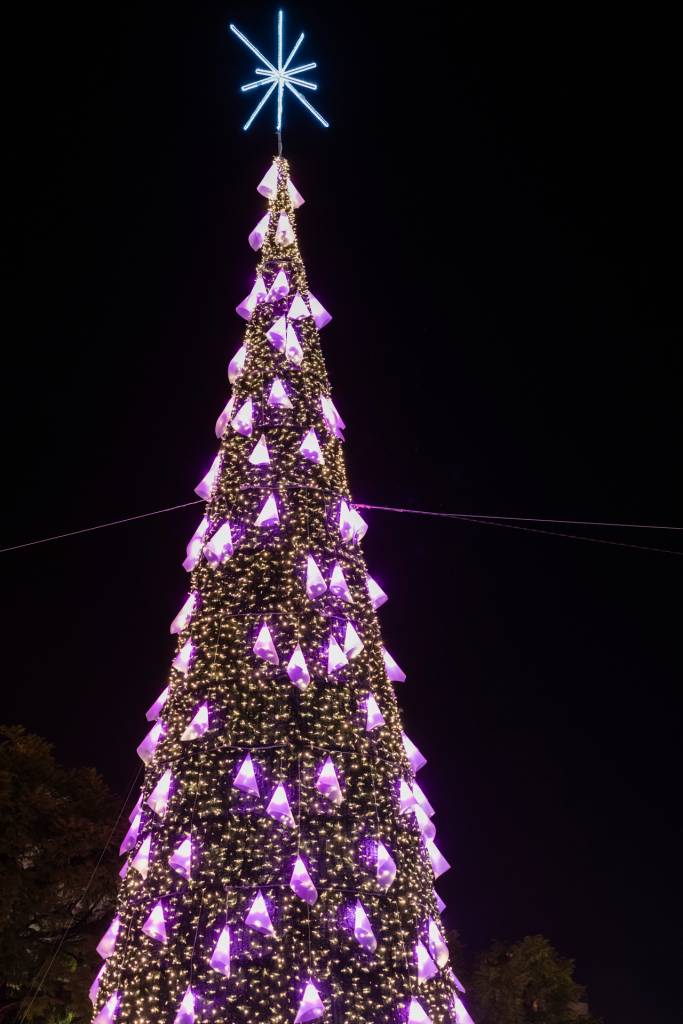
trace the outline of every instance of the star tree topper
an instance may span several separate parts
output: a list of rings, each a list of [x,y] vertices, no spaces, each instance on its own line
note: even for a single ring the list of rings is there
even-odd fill
[[[283,64],[283,11],[278,11],[277,31],[277,67],[269,61],[233,23],[229,25],[230,30],[240,39],[266,67],[256,67],[255,74],[260,78],[241,87],[241,91],[245,92],[270,86],[242,128],[247,131],[272,94],[277,90],[276,107],[276,130],[279,137],[282,131],[284,98],[285,88],[291,92],[312,115],[325,127],[329,127],[328,123],[298,89],[301,88],[313,91],[317,90],[317,85],[298,77],[302,73],[316,68],[317,64],[312,62],[291,68],[290,64],[305,37],[302,31]]]

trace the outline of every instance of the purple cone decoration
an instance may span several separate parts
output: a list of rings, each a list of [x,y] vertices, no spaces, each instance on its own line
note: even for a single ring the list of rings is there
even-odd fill
[[[124,838],[119,849],[119,854],[124,855],[134,848],[136,844],[141,823],[141,813],[139,810],[133,819],[129,829]]]
[[[142,927],[142,932],[155,941],[163,943],[167,941],[167,933],[165,916],[162,902],[160,900],[153,908]]]
[[[211,967],[222,974],[226,977],[230,977],[231,959],[231,939],[229,927],[226,925],[222,929],[209,962]]]
[[[125,860],[119,872],[119,876],[122,880],[126,878],[128,872],[129,866],[129,860]]]
[[[292,403],[288,396],[282,381],[277,377],[272,384],[267,402],[270,407],[277,408],[282,408],[293,409]]]
[[[248,437],[252,435],[254,418],[253,402],[250,396],[243,404],[237,412],[232,418],[231,425],[235,432],[243,436]]]
[[[307,1024],[322,1017],[325,1013],[325,1009],[318,992],[313,982],[309,981],[306,985],[297,1013],[294,1019],[294,1024]]]
[[[427,1014],[418,999],[412,997],[408,1006],[407,1024],[433,1024],[432,1020]]]
[[[249,320],[258,304],[266,300],[268,295],[262,276],[258,275],[252,288],[249,294],[236,308],[236,312],[245,320]]]
[[[390,681],[397,682],[402,682],[406,680],[406,675],[388,651],[382,646],[381,650],[387,676]]]
[[[265,900],[260,890],[259,890],[244,920],[247,926],[263,934],[274,936],[275,932]]]
[[[436,904],[437,909],[439,914],[443,914],[446,908],[446,904],[445,903],[438,893],[434,889],[434,896]]]
[[[261,248],[267,234],[270,220],[270,213],[266,213],[251,232],[248,237],[249,244],[252,249],[256,251]]]
[[[416,774],[420,769],[426,765],[427,761],[415,744],[409,738],[403,731],[401,734],[404,750],[410,764]]]
[[[317,465],[324,465],[324,458],[315,432],[312,428],[305,436],[300,446],[299,451],[304,458]]]
[[[331,635],[328,648],[327,671],[330,676],[335,672],[348,665],[348,659],[337,642],[333,635]]]
[[[209,719],[208,706],[204,703],[197,711],[181,736],[181,742],[188,742],[201,737],[208,731],[209,725]]]
[[[453,994],[451,1002],[451,1009],[454,1016],[455,1024],[474,1024],[472,1019],[461,1000],[457,995]]]
[[[332,317],[317,299],[309,291],[308,299],[310,308],[316,327],[320,330],[330,322]]]
[[[297,856],[289,883],[292,890],[298,897],[310,905],[312,905],[316,902],[318,894],[307,869],[301,856]]]
[[[287,328],[285,346],[285,354],[288,360],[293,364],[298,367],[302,364],[304,357],[304,353],[297,335],[292,324],[288,324]]]
[[[419,804],[415,803],[412,809],[418,825],[423,836],[427,839],[434,840],[436,833],[436,828],[434,824]]]
[[[96,950],[101,958],[106,960],[113,955],[120,927],[120,920],[117,914],[113,919],[96,948]]]
[[[371,692],[365,701],[366,717],[366,732],[370,732],[384,725],[385,720],[374,696]]]
[[[330,756],[328,756],[320,772],[316,781],[316,788],[320,794],[330,801],[333,805],[338,805],[343,801],[343,796],[334,766]]]
[[[163,737],[166,728],[163,722],[158,720],[137,748],[137,754],[146,765],[152,760],[159,743]]]
[[[278,170],[277,165],[274,161],[273,163],[257,187],[257,192],[264,197],[269,199],[274,197],[277,192],[277,188]]]
[[[187,675],[196,652],[196,649],[191,639],[188,639],[174,658],[172,663],[172,667],[180,672],[184,675]]]
[[[283,784],[279,783],[276,787],[266,808],[266,813],[275,820],[290,827],[294,827],[295,823],[285,789]]]
[[[403,814],[409,813],[415,805],[415,798],[411,789],[407,782],[403,779],[400,779],[399,784],[399,798],[400,812]]]
[[[374,953],[377,947],[377,941],[368,918],[367,914],[359,899],[356,903],[354,913],[354,936],[359,945],[370,953]]]
[[[433,840],[425,838],[425,844],[434,874],[437,878],[449,870],[450,864],[436,846]]]
[[[293,229],[288,216],[285,211],[280,211],[275,233],[275,243],[284,246],[289,246],[295,241],[295,237]]]
[[[210,500],[217,481],[220,470],[221,456],[219,452],[214,459],[209,470],[205,476],[195,488],[195,492],[201,499]]]
[[[236,776],[232,784],[233,788],[237,789],[245,793],[258,797],[260,794],[259,788],[250,754],[247,754],[240,766]]]
[[[309,311],[300,293],[297,291],[289,308],[287,315],[290,320],[298,320],[306,318],[310,316]]]
[[[205,545],[203,550],[204,556],[208,564],[213,568],[218,566],[231,557],[234,552],[234,547],[231,526],[226,520],[216,531],[211,538]]]
[[[275,666],[279,665],[279,658],[270,633],[268,626],[264,623],[261,627],[253,647],[254,654],[271,664]]]
[[[174,1024],[194,1024],[196,1015],[195,1000],[195,995],[190,986],[188,986],[182,999],[174,1020]]]
[[[347,543],[353,540],[353,524],[351,519],[351,515],[349,507],[346,501],[343,498],[340,503],[339,522],[339,530],[343,542]]]
[[[345,424],[338,412],[331,399],[321,394],[320,399],[323,420],[331,434],[341,440],[344,440],[343,432]]]
[[[330,580],[330,592],[336,597],[347,602],[353,601],[347,582],[342,569],[337,561],[333,568]]]
[[[204,539],[210,527],[210,520],[205,516],[201,521],[197,529],[188,543],[186,550],[187,557],[183,563],[184,569],[189,572],[195,568],[201,557]]]
[[[381,888],[386,891],[390,888],[394,881],[396,876],[397,868],[396,864],[386,847],[380,840],[377,844],[377,854],[376,879]]]
[[[128,822],[132,822],[139,814],[141,810],[142,806],[142,793],[141,791],[136,802],[136,803],[129,814]]]
[[[435,811],[421,788],[416,781],[413,781],[411,788],[415,800],[429,817],[434,817]]]
[[[189,879],[191,874],[192,850],[192,844],[190,836],[186,836],[174,851],[169,858],[169,866],[180,875],[186,879]]]
[[[264,504],[255,522],[256,527],[269,527],[279,525],[279,515],[275,498],[272,493]]]
[[[144,840],[137,852],[135,856],[130,863],[130,867],[136,869],[143,879],[146,879],[149,871],[149,863],[151,848],[151,837],[147,836]]]
[[[368,524],[362,517],[354,507],[350,511],[350,516],[353,528],[353,541],[356,545],[361,541],[367,532],[368,528]]]
[[[267,294],[267,302],[275,302],[286,297],[289,292],[289,283],[286,272],[281,269],[276,276]]]
[[[147,805],[160,817],[164,816],[168,808],[172,778],[170,769],[167,769],[163,774],[149,795],[146,801]]]
[[[181,633],[187,626],[191,619],[195,609],[195,605],[198,597],[198,592],[194,591],[189,595],[174,619],[171,623],[170,630],[171,635]]]
[[[284,351],[287,331],[287,321],[284,315],[277,319],[266,333],[266,337],[274,348],[280,352]]]
[[[297,190],[290,177],[287,182],[287,192],[294,209],[298,209],[305,201],[301,193]]]
[[[419,983],[429,980],[438,973],[438,968],[421,940],[418,940],[415,949],[415,956],[417,964],[417,978]]]
[[[388,601],[388,596],[372,577],[368,576],[366,582],[368,592],[373,609],[376,610]]]
[[[298,642],[287,665],[286,670],[291,682],[301,690],[305,690],[309,684],[311,677],[300,645]]]
[[[455,974],[451,972],[454,983],[457,990],[463,994],[467,991]]]
[[[305,587],[307,596],[312,600],[319,598],[327,589],[327,585],[313,557],[309,554],[307,557],[306,568],[306,580]]]
[[[363,650],[364,645],[357,632],[350,621],[347,620],[345,632],[343,650],[350,660],[354,658]]]
[[[215,427],[215,434],[217,438],[221,439],[224,435],[232,417],[235,400],[235,395],[231,396],[216,422]]]
[[[449,960],[450,956],[448,947],[434,919],[430,918],[428,924],[428,945],[430,954],[440,968],[445,967]]]
[[[245,345],[242,345],[237,351],[231,360],[228,367],[228,377],[231,384],[234,384],[243,374],[246,360],[247,350]]]
[[[89,991],[89,996],[91,1003],[95,1004],[96,1002],[100,987],[103,974],[106,968],[106,963],[103,963],[100,968],[91,985]]]
[[[266,442],[265,435],[262,435],[254,448],[248,458],[249,463],[254,466],[259,467],[270,465],[270,457]]]
[[[112,1024],[117,1014],[119,1007],[119,992],[115,991],[109,998],[103,1007],[94,1018],[92,1024]]]

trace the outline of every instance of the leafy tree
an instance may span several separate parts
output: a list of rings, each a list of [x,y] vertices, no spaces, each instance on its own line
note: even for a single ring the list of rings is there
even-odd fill
[[[26,1016],[29,1021],[54,1023],[89,1020],[91,1009],[86,995],[99,963],[95,948],[114,904],[117,875],[116,846],[118,827],[111,831],[117,815],[117,801],[93,768],[67,769],[57,763],[49,743],[17,726],[0,728],[0,1024],[10,1024]]]
[[[574,965],[572,960],[562,959],[547,939],[542,936],[529,936],[514,944],[496,944],[479,956],[473,973],[470,994],[477,1024],[579,1024],[597,1024],[594,1018],[590,1018],[580,1002],[584,989],[573,979]]]

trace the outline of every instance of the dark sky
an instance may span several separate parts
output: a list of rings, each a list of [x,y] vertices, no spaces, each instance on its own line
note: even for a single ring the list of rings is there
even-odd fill
[[[308,31],[302,58],[319,60],[317,103],[333,124],[327,133],[290,104],[284,150],[306,201],[298,230],[312,288],[335,315],[323,336],[336,402],[346,420],[351,485],[359,502],[464,512],[644,523],[683,523],[674,495],[680,470],[680,204],[678,42],[661,5],[630,14],[627,5],[460,5],[450,14],[428,3],[401,17],[395,9],[301,4],[288,8],[290,32]],[[234,307],[249,288],[255,259],[245,240],[263,208],[255,189],[274,152],[268,115],[246,136],[239,130],[252,104],[237,92],[254,64],[225,30],[230,19],[271,52],[275,9],[261,4],[29,5],[4,24],[10,77],[2,132],[12,181],[3,196],[12,256],[4,318],[3,545],[189,501],[217,447],[212,426],[228,395],[225,366],[242,339]],[[674,694],[680,683],[680,557],[486,526],[374,512],[365,545],[369,564],[392,598],[381,614],[388,646],[410,675],[400,693],[408,732],[429,757],[423,783],[438,811],[440,843],[455,866],[440,887],[468,949],[541,931],[576,964],[594,1010],[610,1024],[679,1020],[679,920],[674,908],[680,866],[676,817],[680,739]],[[135,774],[145,710],[163,684],[173,646],[167,628],[187,588],[180,561],[200,514],[192,509],[2,557],[4,716],[48,737],[68,764],[94,764],[122,794]],[[680,533],[556,528],[608,539],[683,550]]]

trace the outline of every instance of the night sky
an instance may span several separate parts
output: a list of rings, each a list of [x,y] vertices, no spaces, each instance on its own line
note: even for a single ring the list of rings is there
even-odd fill
[[[308,32],[301,57],[319,61],[317,104],[333,124],[326,132],[290,102],[284,149],[306,203],[298,215],[299,238],[312,289],[335,316],[322,338],[337,404],[346,421],[349,476],[357,501],[432,510],[635,523],[683,523],[674,495],[680,470],[680,187],[677,41],[661,7],[630,15],[625,5],[460,5],[449,16],[435,4],[419,5],[409,17],[347,4],[288,7],[290,34]],[[254,103],[237,92],[255,63],[225,29],[230,19],[271,54],[276,9],[262,4],[141,4],[27,5],[4,23],[9,71],[3,133],[11,182],[3,194],[11,257],[9,297],[4,302],[3,476],[6,488],[0,547],[188,501],[217,449],[212,427],[229,394],[225,367],[243,335],[234,307],[249,289],[256,260],[246,241],[264,206],[255,189],[274,152],[270,112],[245,136],[240,129]],[[399,694],[408,732],[430,758],[420,780],[437,809],[438,841],[455,867],[441,882],[449,927],[457,927],[468,950],[540,932],[575,961],[593,1010],[611,1024],[678,1021],[678,803],[681,557],[491,526],[373,511],[365,547],[370,569],[391,596],[381,615],[387,645],[409,674]],[[95,765],[122,796],[137,771],[145,710],[164,684],[173,645],[167,629],[188,587],[180,561],[201,513],[194,508],[2,556],[4,717],[51,739],[64,762]],[[540,528],[683,551],[682,533],[544,526]]]

